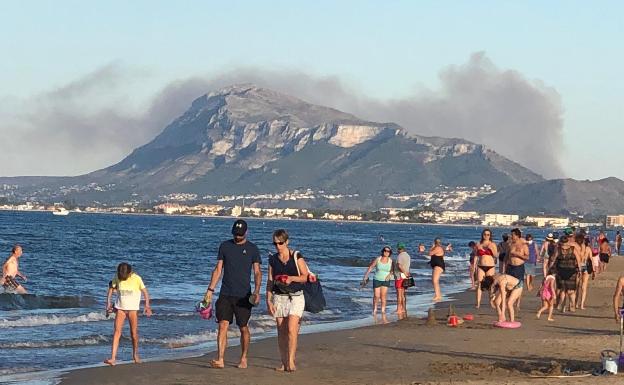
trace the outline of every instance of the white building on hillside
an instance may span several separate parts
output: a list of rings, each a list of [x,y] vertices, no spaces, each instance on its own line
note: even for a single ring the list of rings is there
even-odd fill
[[[485,214],[483,218],[482,225],[487,226],[511,226],[515,222],[519,221],[519,216],[514,214]]]
[[[561,228],[568,227],[570,222],[569,218],[549,217],[539,217],[527,216],[524,220],[527,222],[536,223],[538,227],[548,227]]]

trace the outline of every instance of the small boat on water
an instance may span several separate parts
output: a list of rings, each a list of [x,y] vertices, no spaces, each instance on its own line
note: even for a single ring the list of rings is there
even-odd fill
[[[66,216],[71,212],[66,209],[62,207],[58,208],[55,208],[54,212],[53,210],[52,213],[53,215],[62,216]]]

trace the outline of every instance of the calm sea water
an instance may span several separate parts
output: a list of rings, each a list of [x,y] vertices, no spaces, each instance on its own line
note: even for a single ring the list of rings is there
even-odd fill
[[[152,297],[153,318],[140,317],[140,353],[145,360],[202,353],[214,349],[216,325],[213,320],[202,320],[193,312],[194,304],[202,298],[215,263],[219,242],[228,239],[233,219],[216,218],[83,214],[73,213],[66,217],[57,217],[49,213],[0,211],[0,252],[7,256],[14,242],[23,245],[24,253],[19,266],[29,279],[25,286],[33,296],[0,294],[0,383],[12,374],[97,364],[109,356],[113,321],[105,317],[104,304],[108,281],[112,279],[118,262],[128,261],[142,277]],[[249,239],[258,245],[263,255],[263,271],[266,271],[266,257],[273,249],[271,234],[276,228],[285,228],[290,232],[291,246],[302,251],[312,270],[320,275],[328,303],[328,310],[305,318],[307,330],[322,330],[371,323],[371,286],[361,290],[359,284],[367,266],[385,244],[405,243],[413,259],[412,272],[415,276],[417,287],[409,292],[408,302],[412,311],[425,311],[433,294],[430,282],[431,271],[425,258],[417,255],[417,245],[424,242],[428,247],[436,236],[454,245],[454,252],[447,256],[447,269],[442,278],[443,292],[447,294],[466,289],[468,285],[468,240],[478,240],[481,228],[392,224],[348,223],[249,219]],[[263,300],[255,310],[250,325],[254,338],[274,334],[274,321],[267,315]],[[117,359],[128,360],[132,357],[129,335],[126,328]],[[544,232],[536,230],[533,234],[543,238]],[[493,231],[498,238],[503,230]],[[394,289],[389,297],[394,300]]]

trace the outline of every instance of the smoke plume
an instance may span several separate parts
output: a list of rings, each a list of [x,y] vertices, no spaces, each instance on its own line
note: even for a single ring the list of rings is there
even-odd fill
[[[166,86],[152,99],[147,107],[132,106],[124,92],[124,85],[136,76],[116,65],[109,65],[63,87],[18,103],[3,103],[5,109],[0,111],[0,140],[11,145],[5,153],[0,153],[1,175],[34,174],[76,174],[107,166],[120,160],[134,148],[148,142],[170,122],[186,110],[193,99],[211,91],[236,83],[252,83],[292,95],[312,103],[333,107],[371,121],[396,122],[413,133],[428,136],[457,137],[483,144],[503,155],[549,178],[563,176],[559,158],[563,148],[563,111],[559,93],[539,81],[528,79],[517,71],[499,69],[482,53],[474,53],[465,64],[449,66],[439,72],[439,90],[418,88],[408,97],[385,100],[363,95],[336,76],[319,77],[296,71],[273,71],[254,68],[243,68],[213,76],[199,76],[174,82]]]

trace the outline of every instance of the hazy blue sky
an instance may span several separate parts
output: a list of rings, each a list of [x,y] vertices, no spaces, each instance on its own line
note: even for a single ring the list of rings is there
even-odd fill
[[[129,150],[125,147],[109,152],[99,146],[88,162],[62,154],[30,148],[37,128],[44,129],[45,121],[30,124],[29,135],[16,139],[29,103],[47,104],[44,99],[107,66],[125,74],[108,87],[115,91],[92,94],[92,98],[112,98],[134,113],[147,105],[152,97],[170,82],[197,76],[210,77],[239,68],[255,68],[270,71],[298,71],[314,77],[336,76],[347,88],[368,99],[402,99],[423,88],[434,90],[440,88],[440,72],[451,65],[464,65],[475,52],[484,51],[488,59],[499,69],[516,71],[532,82],[541,82],[559,94],[563,108],[563,148],[560,160],[568,176],[594,179],[613,175],[624,179],[620,152],[624,134],[624,82],[621,77],[624,66],[624,7],[622,2],[554,1],[374,1],[324,1],[306,2],[284,1],[176,1],[17,1],[0,3],[0,120],[0,141],[21,146],[18,156],[0,158],[0,175],[37,174],[70,174],[107,166]],[[51,136],[45,138],[48,147],[80,154],[81,148],[68,148]],[[92,107],[91,100],[83,100],[85,109]],[[107,107],[112,101],[93,101]],[[38,160],[23,163],[25,158]]]

